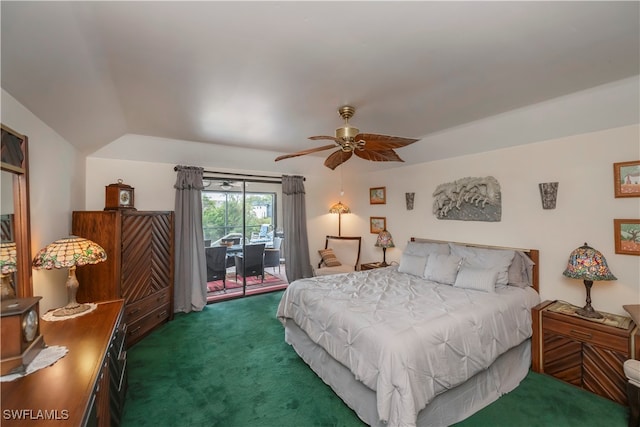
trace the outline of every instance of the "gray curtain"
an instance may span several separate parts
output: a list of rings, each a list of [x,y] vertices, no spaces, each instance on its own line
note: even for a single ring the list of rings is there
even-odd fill
[[[282,176],[283,203],[283,220],[285,241],[284,248],[284,254],[287,280],[290,282],[302,278],[313,277],[313,272],[310,261],[308,240],[304,182],[304,178],[300,176]]]
[[[175,270],[174,293],[174,312],[182,312],[201,311],[206,304],[206,266],[202,222],[202,207],[201,192],[203,188],[203,168],[184,166],[176,166],[177,173],[175,204]]]

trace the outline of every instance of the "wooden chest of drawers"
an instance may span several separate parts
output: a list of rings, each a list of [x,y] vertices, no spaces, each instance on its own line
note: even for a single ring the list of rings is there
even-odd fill
[[[93,302],[121,298],[125,300],[125,315],[128,327],[127,336],[127,347],[133,345],[155,328],[173,317],[174,234],[174,213],[167,211],[115,211],[73,211],[72,232],[76,235],[91,239],[102,246],[107,253],[107,261],[98,264],[85,266],[77,270],[78,279],[84,285],[79,288],[77,297],[79,302]]]

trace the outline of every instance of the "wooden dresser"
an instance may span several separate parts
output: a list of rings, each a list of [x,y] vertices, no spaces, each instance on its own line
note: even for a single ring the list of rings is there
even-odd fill
[[[627,404],[626,385],[627,381],[623,371],[623,365],[626,359],[640,359],[640,343],[635,342],[638,328],[632,321],[621,316],[608,315],[629,321],[619,327],[583,318],[573,314],[567,314],[566,304],[550,301],[546,301],[533,308],[532,367],[534,371],[549,374],[559,379],[625,405]]]
[[[107,252],[107,262],[79,267],[76,272],[80,285],[77,295],[78,302],[94,302],[121,298],[125,300],[125,315],[128,326],[127,341],[128,347],[136,343],[155,328],[173,318],[174,237],[174,213],[169,211],[77,211],[73,212],[72,227],[72,234],[90,239],[101,245]]]
[[[97,309],[80,317],[54,322],[41,320],[41,332],[47,346],[64,346],[68,348],[68,353],[52,365],[13,381],[0,383],[2,408],[1,426],[91,426],[105,427],[120,425],[127,383],[126,352],[124,348],[126,325],[124,321],[124,305],[122,300],[99,303]]]

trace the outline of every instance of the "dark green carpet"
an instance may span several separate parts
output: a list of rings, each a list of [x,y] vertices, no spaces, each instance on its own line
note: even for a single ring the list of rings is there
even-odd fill
[[[128,351],[129,386],[122,423],[123,427],[152,426],[296,427],[315,426],[364,426],[357,417],[300,359],[290,346],[285,343],[283,328],[274,315],[282,292],[208,305],[202,312],[176,315],[175,320],[160,328]],[[457,426],[556,426],[605,427],[626,426],[627,412],[625,407],[543,375],[531,373],[517,389]]]

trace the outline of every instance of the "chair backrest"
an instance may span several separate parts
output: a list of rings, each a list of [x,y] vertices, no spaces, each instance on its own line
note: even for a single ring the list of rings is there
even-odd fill
[[[217,270],[226,270],[226,258],[227,246],[215,246],[205,248],[205,254],[207,267]]]
[[[282,242],[283,239],[279,237],[274,237],[273,240],[273,249],[277,249],[279,250],[281,246]]]
[[[263,261],[265,246],[264,242],[263,244],[257,244],[245,245],[243,253],[244,263],[247,265],[252,265],[261,264]]]
[[[331,236],[326,236],[325,249],[332,248],[336,257],[342,264],[353,265],[355,270],[357,270],[359,261],[361,246],[361,237]]]

